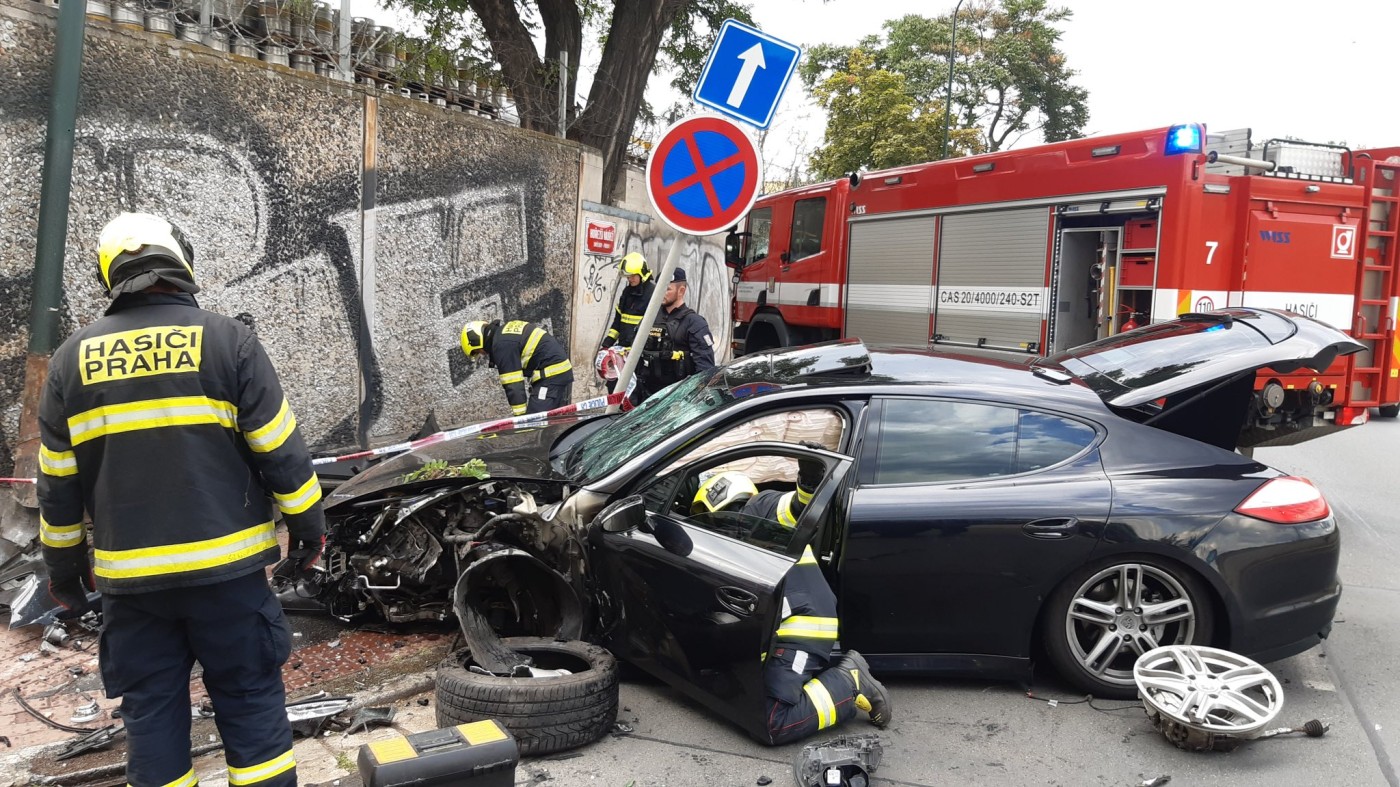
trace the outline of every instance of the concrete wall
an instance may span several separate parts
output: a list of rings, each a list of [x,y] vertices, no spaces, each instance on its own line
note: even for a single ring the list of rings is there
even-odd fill
[[[616,266],[621,256],[637,250],[643,253],[654,270],[661,268],[672,242],[682,242],[678,265],[686,270],[688,283],[687,304],[707,319],[715,340],[717,361],[722,363],[730,358],[732,272],[724,266],[724,233],[700,237],[679,234],[656,215],[645,193],[644,171],[634,167],[627,172],[626,197],[617,208],[598,204],[600,185],[590,186],[590,160],[600,161],[591,153],[586,156],[578,237],[580,260],[576,270],[573,309],[575,330],[572,356],[592,359],[611,320],[620,282]],[[617,226],[616,252],[610,256],[586,253],[583,228],[590,218],[610,222]],[[586,371],[577,378],[589,386],[576,385],[576,392],[600,393],[603,389],[597,375]]]
[[[433,408],[446,425],[509,413],[493,373],[468,366],[456,346],[461,322],[478,315],[538,320],[569,336],[581,147],[406,99],[368,96],[357,87],[225,55],[168,38],[88,23],[65,270],[64,333],[99,317],[108,302],[95,277],[97,233],[121,209],[162,213],[183,229],[194,245],[203,307],[253,322],[272,356],[310,443],[326,447],[413,430]],[[8,471],[16,440],[52,58],[55,9],[27,0],[0,0],[0,249],[0,475]],[[366,160],[366,121],[371,121],[373,158]]]

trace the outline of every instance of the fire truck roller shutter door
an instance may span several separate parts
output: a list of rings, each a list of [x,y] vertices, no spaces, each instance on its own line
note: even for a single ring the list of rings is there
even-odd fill
[[[935,330],[940,343],[951,347],[979,346],[1039,353],[1040,332],[1046,311],[1045,277],[1051,213],[1045,208],[1033,208],[950,215],[943,218],[938,285],[935,304]]]
[[[850,231],[845,336],[859,338],[867,343],[922,348],[928,346],[936,220],[933,216],[852,222]]]

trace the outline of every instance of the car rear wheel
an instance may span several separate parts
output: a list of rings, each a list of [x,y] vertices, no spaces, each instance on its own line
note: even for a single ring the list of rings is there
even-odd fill
[[[1050,660],[1064,679],[1094,696],[1132,700],[1137,694],[1132,670],[1139,655],[1163,645],[1210,645],[1214,627],[1214,613],[1209,591],[1197,576],[1173,563],[1157,558],[1144,556],[1118,558],[1085,566],[1066,579],[1049,598],[1045,623],[1045,642]]]
[[[1382,418],[1393,419],[1400,415],[1400,404],[1394,404],[1390,405],[1383,405],[1378,408],[1378,416]]]
[[[512,649],[531,657],[535,667],[547,670],[567,669],[570,674],[546,677],[503,677],[471,671],[474,663],[466,649],[452,653],[437,667],[435,692],[437,724],[441,727],[494,718],[515,735],[522,755],[541,755],[573,748],[595,741],[611,729],[616,719],[619,697],[617,660],[605,649],[579,641],[561,641],[538,637],[507,637],[501,641]]]

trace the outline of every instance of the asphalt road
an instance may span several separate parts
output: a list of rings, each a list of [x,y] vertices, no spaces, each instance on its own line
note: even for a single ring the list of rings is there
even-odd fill
[[[1292,447],[1259,451],[1260,460],[1316,481],[1330,498],[1344,529],[1343,578],[1347,585],[1331,639],[1318,648],[1269,666],[1285,685],[1285,706],[1278,723],[1293,726],[1315,718],[1332,724],[1323,739],[1288,736],[1249,743],[1232,753],[1195,754],[1178,750],[1151,726],[1136,703],[1050,704],[1028,698],[1020,687],[1006,683],[908,680],[889,683],[897,704],[895,724],[881,735],[886,755],[873,783],[892,785],[1138,785],[1166,774],[1174,785],[1390,785],[1398,787],[1393,759],[1400,759],[1400,662],[1395,655],[1400,649],[1400,576],[1394,571],[1400,556],[1400,421],[1375,421],[1369,426]],[[802,745],[766,749],[750,741],[742,733],[662,685],[630,673],[622,687],[623,721],[635,730],[630,735],[608,738],[559,759],[534,759],[522,764],[516,782],[559,784],[710,786],[757,784],[764,775],[775,785],[791,785],[790,763]],[[1032,691],[1046,698],[1078,699],[1049,675],[1038,677]],[[856,720],[837,729],[841,733],[876,732],[868,724]]]

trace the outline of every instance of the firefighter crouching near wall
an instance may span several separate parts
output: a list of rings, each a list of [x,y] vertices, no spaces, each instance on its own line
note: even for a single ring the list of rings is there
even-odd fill
[[[519,320],[507,322],[503,325],[498,321],[471,321],[465,324],[461,333],[461,345],[468,358],[486,358],[491,366],[496,369],[514,416],[547,411],[570,403],[573,379],[572,368],[568,355],[558,340],[537,324]]]
[[[687,291],[686,271],[677,266],[663,296],[664,314],[658,316],[658,325],[652,329],[637,369],[638,385],[632,396],[633,404],[639,404],[651,395],[676,382],[697,373],[705,373],[715,369],[714,342],[708,323],[684,302]]]
[[[293,571],[311,571],[325,544],[319,482],[270,360],[249,326],[197,307],[192,248],[175,227],[155,215],[123,213],[104,227],[99,244],[100,279],[114,299],[103,318],[73,334],[54,354],[40,405],[40,533],[52,594],[71,618],[89,610],[85,588],[101,590],[104,623],[98,660],[107,697],[119,697],[128,745],[126,782],[134,787],[188,787],[197,783],[190,756],[190,671],[199,661],[225,751],[230,784],[282,787],[297,781],[280,668],[289,655],[291,632],[263,571],[279,557],[269,492],[288,527]],[[83,521],[85,509],[92,522],[95,562],[90,565]]]
[[[781,617],[768,653],[764,654],[764,680],[767,697],[765,722],[770,746],[797,741],[849,719],[859,710],[866,712],[872,724],[884,729],[892,719],[892,704],[883,685],[873,677],[863,656],[852,649],[832,664],[838,633],[837,602],[809,544],[783,580]],[[702,482],[693,500],[692,513],[734,510],[793,528],[825,476],[821,463],[800,459],[797,489],[789,492],[759,490],[745,474],[735,471],[722,472]]]
[[[625,351],[632,346],[638,327],[642,320],[655,288],[652,278],[652,273],[642,253],[632,252],[623,257],[618,266],[627,278],[627,284],[622,291],[615,306],[615,315],[595,359],[595,366],[604,379],[610,394],[616,387],[616,375],[609,379],[604,373],[604,363],[615,344]]]

